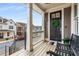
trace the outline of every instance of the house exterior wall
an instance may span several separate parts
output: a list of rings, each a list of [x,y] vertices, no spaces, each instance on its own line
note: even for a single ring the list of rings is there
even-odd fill
[[[4,24],[3,22],[1,23],[0,24],[0,33],[3,33],[3,38],[12,38],[13,40],[14,36],[15,34],[16,36],[16,26],[14,21],[12,20],[7,20]],[[8,27],[12,26],[14,28],[11,29]],[[1,19],[4,20],[4,18]],[[9,34],[10,35],[7,34],[8,32]]]
[[[44,16],[45,20],[45,24],[44,22],[45,26],[44,29],[45,27],[45,37],[48,38],[48,13],[45,13],[45,18]]]
[[[3,32],[4,34],[3,33],[4,37],[5,38],[10,38],[14,37],[14,32]],[[7,33],[9,33],[9,36],[7,36]]]
[[[0,30],[10,30],[15,31],[16,30],[16,26],[15,23],[9,20],[9,21],[5,23],[1,23],[0,26],[3,28],[0,28]],[[13,26],[13,29],[9,29],[9,26]],[[9,23],[12,22],[12,24]]]
[[[71,34],[71,7],[67,7],[69,8],[64,8],[64,37],[66,38],[70,38]]]
[[[3,33],[4,37],[5,38],[9,37],[7,36],[7,32],[3,32],[4,34]]]
[[[13,21],[9,20],[7,23],[7,29],[10,30],[17,32],[16,31],[16,25]],[[13,29],[9,29],[9,26],[13,26]],[[10,23],[11,22],[13,23]],[[5,27],[4,26],[4,28],[5,28]]]
[[[17,22],[16,23],[16,35],[19,37],[16,39],[24,39],[25,34],[26,30],[26,24],[25,23]]]
[[[14,39],[14,32],[6,31],[0,31],[0,33],[3,33],[3,38],[0,38],[1,39],[9,38],[10,39]],[[7,33],[9,33],[9,37],[8,34]]]

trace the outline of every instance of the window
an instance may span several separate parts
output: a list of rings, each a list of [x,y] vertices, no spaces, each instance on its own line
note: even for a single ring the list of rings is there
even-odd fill
[[[7,32],[7,36],[11,35],[9,34],[11,33]]]
[[[60,12],[55,12],[57,13],[54,13],[50,16],[53,18],[60,18],[61,15]]]
[[[59,18],[60,18],[60,13],[56,13],[56,17]]]
[[[6,23],[8,20],[7,19],[3,19],[3,23]]]
[[[52,18],[55,18],[55,14],[52,14]]]
[[[78,7],[76,3],[74,6],[74,17],[76,17],[78,12],[76,11],[78,11],[77,8]]]
[[[9,26],[9,29],[13,29],[13,26]]]
[[[78,7],[76,3],[74,6],[74,15],[75,27],[75,34],[78,34],[78,17],[77,12],[78,14],[77,10],[78,11],[77,9]]]
[[[22,35],[22,32],[17,32],[17,35]]]
[[[0,19],[0,22],[2,22],[2,19]]]
[[[0,31],[2,29],[2,25],[0,25]]]
[[[42,21],[42,15],[38,12],[34,10],[33,9],[33,14],[32,12],[33,18],[33,30],[32,28],[33,34],[33,45],[38,42],[42,40],[43,40],[43,34],[44,32],[42,30],[42,26],[43,22],[42,24],[43,19]]]
[[[3,33],[0,33],[0,38],[3,38]]]
[[[12,24],[12,22],[9,23]]]
[[[18,27],[17,30],[17,31],[21,31],[22,29],[22,27]]]

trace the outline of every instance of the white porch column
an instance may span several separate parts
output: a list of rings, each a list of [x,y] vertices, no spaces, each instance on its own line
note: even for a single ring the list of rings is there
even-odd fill
[[[45,42],[45,30],[44,27],[45,29],[44,25],[45,27],[44,22],[45,24],[44,14],[42,14],[42,27],[43,35],[42,33],[42,38]]]
[[[74,16],[74,4],[72,4],[71,7],[71,36],[73,32],[74,35],[75,33],[75,27]]]
[[[50,12],[48,12],[48,40],[50,43]]]
[[[33,47],[32,40],[32,3],[29,3],[28,6],[28,14],[26,15],[28,15],[27,28],[27,36],[26,43],[27,41],[26,46],[26,50],[29,52],[33,51]]]
[[[79,2],[78,5],[78,11],[77,9],[78,13],[78,36],[79,34]]]
[[[62,39],[65,39],[64,38],[64,8],[62,8],[62,20],[61,29]],[[63,44],[63,40],[62,41]]]

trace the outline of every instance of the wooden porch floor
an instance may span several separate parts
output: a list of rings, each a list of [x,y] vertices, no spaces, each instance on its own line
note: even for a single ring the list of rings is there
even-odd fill
[[[17,52],[12,54],[11,56],[49,56],[45,53],[50,50],[54,51],[56,46],[56,42],[54,45],[52,45],[48,42],[42,42],[44,41],[41,42],[38,44],[34,46],[34,50],[31,52],[27,52],[26,50],[22,49],[21,50]]]

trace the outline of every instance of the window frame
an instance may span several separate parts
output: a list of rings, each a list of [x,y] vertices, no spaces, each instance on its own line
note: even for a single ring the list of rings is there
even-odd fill
[[[3,33],[0,33],[0,38],[3,38],[4,37]]]
[[[10,24],[9,29],[14,29],[13,26],[12,27]]]

